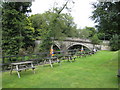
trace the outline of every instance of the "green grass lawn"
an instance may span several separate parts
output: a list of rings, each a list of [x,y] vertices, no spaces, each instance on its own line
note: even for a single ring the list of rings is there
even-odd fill
[[[36,70],[35,68],[36,73],[34,75],[32,71],[33,70],[22,71],[21,74],[21,78],[18,78],[16,72],[13,72],[12,76],[11,74],[10,76],[9,72],[3,72],[2,83],[3,88],[118,88],[118,78],[116,77],[117,73],[118,65],[118,58],[117,60],[118,50],[117,52],[105,51],[99,51],[94,55],[81,58],[77,58],[76,61],[71,63],[66,61],[62,62],[61,66],[57,65],[59,64],[54,64],[54,68],[52,68],[48,65],[42,66],[36,66]]]

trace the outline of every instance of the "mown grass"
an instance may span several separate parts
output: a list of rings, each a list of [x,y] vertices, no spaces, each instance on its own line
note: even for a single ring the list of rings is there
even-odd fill
[[[18,78],[16,72],[13,72],[12,76],[11,74],[10,76],[9,72],[3,72],[3,78],[2,84],[3,82],[3,88],[118,88],[118,79],[116,75],[117,75],[118,65],[118,52],[104,51],[99,51],[94,55],[81,58],[77,58],[75,62],[71,63],[66,61],[62,62],[61,66],[57,65],[59,64],[54,64],[54,68],[52,68],[48,65],[42,66],[37,66],[35,70],[36,72],[34,75],[31,70],[23,71],[21,73],[21,78]]]

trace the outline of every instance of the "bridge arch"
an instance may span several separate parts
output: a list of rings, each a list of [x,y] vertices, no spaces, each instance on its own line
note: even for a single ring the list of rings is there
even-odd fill
[[[54,43],[53,46],[53,50],[55,47],[58,48],[60,51],[60,46],[58,44]]]
[[[92,49],[88,46],[86,44],[80,43],[74,43],[69,45],[68,45],[66,49],[68,50],[70,48],[76,45],[84,46],[85,47],[91,51]]]

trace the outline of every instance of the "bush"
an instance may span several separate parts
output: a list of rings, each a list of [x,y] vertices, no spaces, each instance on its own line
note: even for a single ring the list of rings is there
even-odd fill
[[[110,46],[112,51],[116,51],[120,49],[120,39],[119,41],[120,37],[120,36],[116,34],[115,35],[114,34],[110,40]]]

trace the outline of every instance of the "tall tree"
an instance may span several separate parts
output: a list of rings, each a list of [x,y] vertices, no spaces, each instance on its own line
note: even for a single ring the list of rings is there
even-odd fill
[[[6,55],[15,55],[19,53],[19,49],[23,47],[24,47],[25,43],[29,40],[31,40],[26,38],[26,37],[30,37],[28,35],[33,32],[32,30],[34,29],[29,27],[31,26],[29,24],[28,26],[28,21],[26,17],[27,16],[26,14],[32,10],[30,9],[31,3],[29,2],[4,2],[2,5],[2,46],[3,54]]]
[[[88,27],[86,26],[85,28],[81,29],[79,29],[79,37],[82,38],[86,39],[94,36],[97,32],[95,28],[93,27]]]
[[[111,39],[113,35],[117,34],[120,35],[120,31],[119,33],[120,27],[119,27],[120,25],[120,1],[118,2],[102,2],[94,3],[93,5],[95,10],[93,12],[92,19],[96,22],[94,23],[98,23],[99,24],[95,26],[97,27],[99,32],[102,33],[104,33],[105,37],[105,39],[109,40]]]
[[[74,23],[73,24],[73,19],[70,15],[66,14],[62,14],[62,12],[66,7],[67,9],[67,5],[70,1],[71,0],[67,0],[63,6],[58,8],[59,7],[54,7],[53,9],[46,12],[42,14],[39,14],[31,16],[30,19],[33,24],[33,27],[35,27],[35,37],[40,38],[42,39],[41,50],[45,50],[43,51],[50,49],[50,47],[52,44],[54,39],[60,39],[58,40],[64,39],[62,38],[66,36],[66,34],[69,36],[73,36],[69,34],[70,32],[75,31],[76,27]]]
[[[118,35],[116,33],[115,36],[114,34],[110,40],[110,44],[109,45],[111,46],[111,50],[115,51],[120,49],[120,40]]]
[[[45,32],[46,34],[46,30],[49,31],[48,28],[48,26],[49,28],[51,24],[52,25],[57,24],[53,27],[51,28],[53,28],[52,31],[51,36],[57,38],[57,39],[63,36],[69,37],[73,37],[77,36],[76,33],[77,35],[76,25],[73,21],[73,17],[71,15],[67,14],[63,14],[63,13],[58,16],[60,17],[56,19],[56,23],[50,24],[56,16],[56,13],[51,12],[47,11],[49,12],[46,12],[42,14],[36,14],[29,17],[32,23],[32,25],[35,29],[35,33],[34,34],[36,35],[33,35],[37,38],[40,38],[41,34],[42,36],[42,31],[43,33]]]

